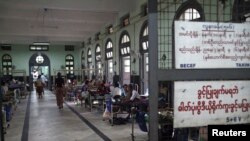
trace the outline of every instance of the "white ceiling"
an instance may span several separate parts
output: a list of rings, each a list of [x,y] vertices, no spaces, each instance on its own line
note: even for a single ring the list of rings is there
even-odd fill
[[[108,24],[113,24],[118,17],[122,13],[126,13],[133,10],[135,4],[134,3],[135,0],[0,0],[0,44],[30,44],[34,42],[43,42],[47,41],[53,44],[78,44],[97,33],[105,26]]]

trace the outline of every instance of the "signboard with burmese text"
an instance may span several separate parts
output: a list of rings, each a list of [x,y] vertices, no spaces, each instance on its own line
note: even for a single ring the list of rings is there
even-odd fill
[[[174,128],[192,127],[196,127],[212,125],[225,124],[239,124],[250,123],[250,81],[175,81],[174,84]]]
[[[188,69],[223,68],[250,68],[250,23],[227,23],[209,22],[205,22],[175,21],[175,68],[180,69]]]

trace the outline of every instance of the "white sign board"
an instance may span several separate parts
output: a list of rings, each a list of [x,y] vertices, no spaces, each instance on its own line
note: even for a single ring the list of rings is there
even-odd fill
[[[231,23],[224,23],[202,22],[195,22],[175,21],[175,64],[177,69],[185,69],[208,68],[250,68],[250,24],[244,23],[239,24]]]
[[[191,127],[195,127],[211,125],[222,124],[235,124],[250,123],[250,81],[183,81],[179,82],[174,82],[174,128]]]

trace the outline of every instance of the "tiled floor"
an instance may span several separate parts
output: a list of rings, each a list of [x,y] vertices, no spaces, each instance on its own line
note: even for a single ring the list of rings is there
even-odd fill
[[[73,102],[68,102],[64,103],[64,108],[60,110],[57,108],[55,96],[49,91],[45,91],[44,99],[39,99],[33,91],[28,98],[20,100],[22,102],[18,104],[18,108],[14,112],[14,114],[10,122],[10,126],[7,130],[7,134],[5,134],[5,141],[104,141],[131,141],[132,139],[131,135],[132,131],[132,122],[127,123],[123,125],[117,125],[111,126],[108,121],[102,121],[102,111],[95,109],[91,111],[83,107],[75,105]],[[148,134],[141,131],[135,122],[134,131],[134,141],[148,141]]]

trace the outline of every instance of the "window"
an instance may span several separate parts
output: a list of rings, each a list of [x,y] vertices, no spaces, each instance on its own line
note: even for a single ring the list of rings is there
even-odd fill
[[[122,42],[120,43],[126,43],[130,41],[128,35],[124,35],[122,38]]]
[[[102,67],[101,62],[97,62],[97,73],[100,78],[101,78],[101,74],[102,70],[101,72]]]
[[[72,45],[65,45],[65,51],[74,51],[74,46]]]
[[[142,27],[140,35],[140,44],[141,42],[140,52],[143,53],[148,52],[148,25],[146,21]]]
[[[112,39],[108,39],[106,43],[106,47],[105,51],[106,53],[106,57],[105,55],[106,60],[113,59],[113,44],[111,40]]]
[[[109,73],[113,73],[113,63],[111,59],[108,63],[108,71]]]
[[[131,44],[129,35],[127,31],[123,31],[120,38],[120,62],[122,63],[120,67],[121,67],[120,70],[120,74],[122,74],[122,80],[123,80],[122,84],[129,84],[130,82],[130,76],[131,78],[130,69],[130,44]]]
[[[144,94],[148,88],[148,73],[149,69],[148,50],[148,25],[147,21],[145,21],[142,26],[140,33],[140,52],[142,56],[140,60],[141,61],[140,70],[140,75],[142,79],[141,88],[141,89]]]
[[[148,54],[145,58],[145,71],[148,72],[149,70],[149,59]]]
[[[81,68],[84,69],[85,67],[85,60],[84,51],[82,51],[81,56]]]
[[[11,45],[9,44],[2,44],[1,47],[1,49],[7,51],[11,51]]]
[[[100,79],[102,78],[101,74],[102,70],[101,72],[102,67],[101,60],[101,49],[99,44],[97,44],[95,53],[96,59],[96,64],[97,72],[96,72],[98,76],[99,80]]]
[[[174,29],[173,20],[176,21],[180,20],[187,21],[205,21],[205,16],[203,6],[196,0],[189,0],[181,2],[180,1],[181,5],[177,8],[179,9],[173,11],[172,14],[175,14],[174,19],[172,19],[167,16],[168,12],[172,12],[170,11],[166,10],[161,11],[159,17],[161,17],[160,21],[165,21],[160,23],[159,27],[161,31],[159,36],[159,42],[158,61],[158,65],[160,69],[172,69],[174,66],[174,51],[173,53],[174,47]],[[172,33],[168,32],[172,27]]]
[[[2,67],[3,75],[12,75],[12,59],[10,55],[6,54],[2,56]]]
[[[90,48],[88,49],[88,53],[87,57],[88,59],[88,63],[92,63],[92,53]]]
[[[105,47],[105,59],[107,60],[108,64],[105,68],[108,70],[106,72],[105,70],[106,77],[107,75],[107,80],[110,82],[114,81],[113,80],[113,44],[111,39],[107,39]]]
[[[131,71],[130,65],[131,65],[130,61],[131,63],[130,58],[130,56],[125,56],[127,57],[122,57],[122,68],[121,72],[122,76],[122,84],[129,84],[131,83],[130,79],[131,75],[130,73],[131,73],[130,69]]]
[[[88,67],[87,65],[88,69],[90,69],[88,73],[89,74],[89,78],[91,78],[93,73],[93,72],[92,68],[93,70],[92,62],[92,53],[90,48],[89,47],[87,54],[87,63]]]
[[[101,60],[101,50],[99,44],[97,44],[96,49],[95,55],[96,57],[96,62],[100,62]]]
[[[120,44],[120,55],[122,56],[126,56],[130,55],[130,39],[128,34],[125,30],[121,37]]]
[[[66,63],[65,67],[67,75],[73,75],[74,73],[74,59],[72,55],[67,55],[65,58],[65,65]]]
[[[196,9],[190,8],[186,10],[185,10],[184,14],[183,12],[179,19],[182,20],[190,21],[198,19],[201,17],[199,13]]]
[[[196,1],[189,0],[191,1],[187,1],[182,4],[179,8],[176,13],[175,20],[194,21],[204,21],[205,19],[204,12],[200,4]]]

